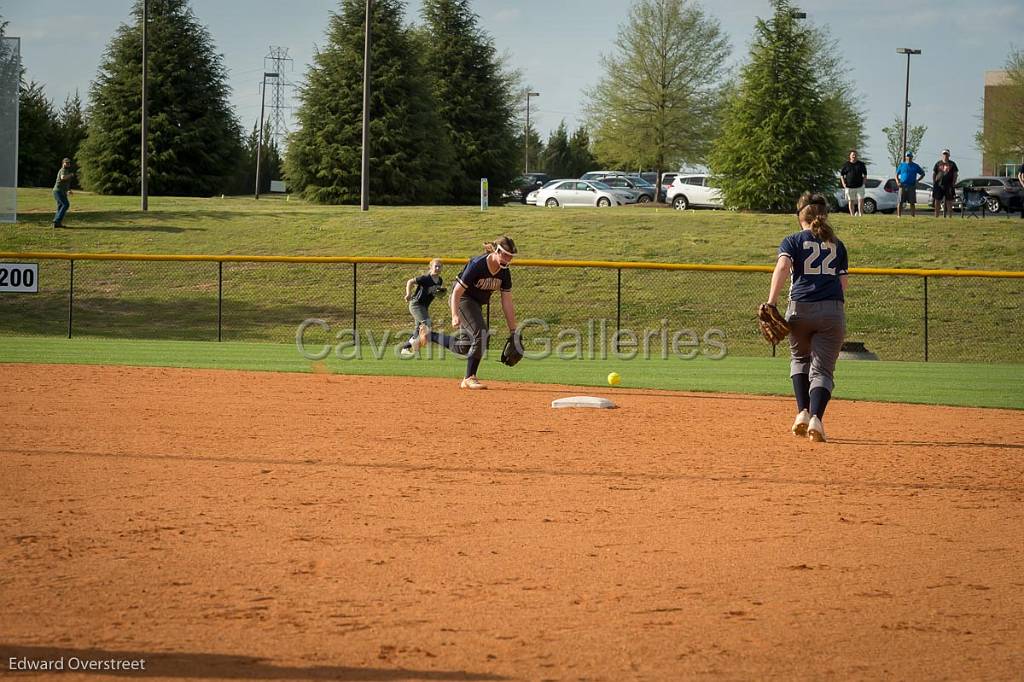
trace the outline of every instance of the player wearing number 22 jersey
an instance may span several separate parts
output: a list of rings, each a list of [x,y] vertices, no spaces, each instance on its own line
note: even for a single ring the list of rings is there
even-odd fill
[[[834,387],[834,371],[846,332],[844,298],[847,281],[848,258],[845,246],[835,235],[827,220],[828,206],[823,195],[804,193],[797,205],[797,215],[801,230],[784,238],[779,247],[768,302],[774,305],[787,275],[791,275],[790,297],[785,316],[791,327],[790,343],[791,359],[790,371],[798,413],[791,431],[798,436],[807,436],[812,440],[822,442],[826,440],[822,420]]]

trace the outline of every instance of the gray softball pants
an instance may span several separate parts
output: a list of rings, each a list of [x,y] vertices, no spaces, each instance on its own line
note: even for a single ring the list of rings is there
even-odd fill
[[[790,343],[791,359],[791,376],[808,373],[811,389],[824,388],[831,393],[834,388],[834,370],[845,336],[845,310],[843,301],[830,300],[814,302],[789,302],[786,312],[786,318],[791,327]]]

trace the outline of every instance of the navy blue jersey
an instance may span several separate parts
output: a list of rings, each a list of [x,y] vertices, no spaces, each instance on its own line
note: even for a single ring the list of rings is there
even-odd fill
[[[779,247],[779,257],[787,257],[791,259],[793,266],[790,301],[809,302],[832,300],[844,301],[844,297],[840,282],[840,276],[848,274],[848,258],[845,245],[838,239],[833,242],[822,242],[809,230],[802,230],[784,238]]]
[[[487,261],[487,254],[472,258],[457,278],[457,282],[461,283],[466,289],[466,294],[481,304],[487,304],[493,291],[497,290],[506,291],[512,291],[512,279],[509,269],[500,269],[497,274],[491,274]]]
[[[413,294],[411,301],[413,303],[429,306],[437,295],[443,290],[443,279],[438,275],[435,280],[433,275],[427,274],[416,278],[415,283],[417,287]]]

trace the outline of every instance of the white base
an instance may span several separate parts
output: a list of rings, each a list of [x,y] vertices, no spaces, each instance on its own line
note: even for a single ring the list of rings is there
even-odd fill
[[[585,396],[570,397],[557,399],[552,402],[552,408],[568,408],[572,407],[591,408],[606,409],[615,408],[615,404],[611,401],[604,398]]]

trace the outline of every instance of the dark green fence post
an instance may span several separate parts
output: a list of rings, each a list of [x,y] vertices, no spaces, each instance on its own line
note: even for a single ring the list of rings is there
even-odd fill
[[[357,326],[357,263],[353,262],[353,266],[352,270],[353,278],[352,284],[353,288],[352,297],[352,330],[353,338],[355,338]]]
[[[928,278],[926,275],[924,278],[924,361],[928,363],[929,357],[929,331],[928,298]]]
[[[74,261],[72,258],[70,262],[69,297],[68,302],[68,320],[67,337],[68,339],[72,338],[73,314],[73,302],[74,280]]]
[[[223,262],[218,260],[218,306],[217,329],[217,338],[218,342],[222,342],[222,319],[223,297]]]

